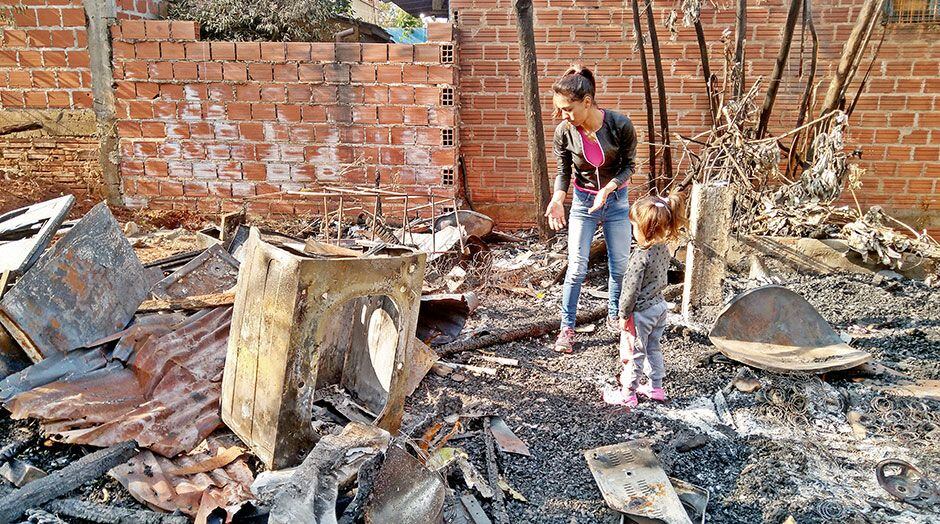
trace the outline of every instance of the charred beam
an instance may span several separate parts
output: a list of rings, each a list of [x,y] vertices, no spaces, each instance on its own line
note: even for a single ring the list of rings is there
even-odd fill
[[[640,61],[640,67],[642,75],[645,99],[645,103],[647,118],[647,139],[649,143],[649,183],[650,189],[656,189],[656,158],[654,114],[648,66],[646,57],[639,9],[638,0],[632,0],[632,5],[634,30],[636,38],[636,43]]]
[[[647,20],[654,65],[657,81],[658,102],[659,108],[660,130],[662,135],[663,153],[663,166],[665,178],[656,188],[661,191],[671,183],[673,177],[668,117],[666,99],[665,83],[660,50],[652,7],[652,0],[648,1],[646,8]]]
[[[782,43],[776,59],[772,77],[767,89],[760,116],[757,132],[757,138],[762,138],[766,131],[776,98],[783,72],[789,53],[797,20],[800,10],[801,0],[790,0],[787,17],[784,28]]]

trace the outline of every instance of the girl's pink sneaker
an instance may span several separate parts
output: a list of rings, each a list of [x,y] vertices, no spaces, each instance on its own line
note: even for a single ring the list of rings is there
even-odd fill
[[[666,395],[663,388],[652,387],[652,386],[648,384],[644,384],[639,387],[637,393],[649,399],[660,402],[664,402],[666,399]]]
[[[632,392],[625,394],[622,388],[606,387],[603,392],[603,399],[605,403],[612,405],[624,406],[630,409],[635,408],[638,404],[638,399],[636,393]]]

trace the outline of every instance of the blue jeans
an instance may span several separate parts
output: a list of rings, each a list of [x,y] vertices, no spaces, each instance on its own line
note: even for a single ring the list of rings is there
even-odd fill
[[[588,260],[592,239],[598,226],[602,225],[607,247],[609,270],[609,316],[617,317],[619,313],[619,301],[624,273],[629,259],[632,232],[629,217],[628,187],[620,189],[608,196],[604,207],[592,213],[588,213],[588,209],[593,205],[594,195],[575,188],[568,223],[568,266],[562,293],[562,328],[575,326],[578,301],[588,267]]]

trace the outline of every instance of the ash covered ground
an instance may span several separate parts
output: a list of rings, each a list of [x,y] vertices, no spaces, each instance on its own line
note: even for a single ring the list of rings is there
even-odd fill
[[[940,439],[932,418],[938,403],[900,398],[881,391],[879,379],[861,379],[843,376],[793,378],[755,371],[763,386],[756,395],[726,388],[742,366],[729,360],[705,358],[715,350],[703,333],[677,324],[669,327],[663,340],[668,376],[664,385],[671,399],[666,405],[643,404],[631,413],[601,403],[599,390],[619,369],[614,339],[599,323],[595,332],[579,335],[580,345],[571,356],[553,353],[550,338],[529,340],[488,348],[489,354],[519,359],[519,367],[499,366],[464,352],[455,361],[500,369],[495,377],[469,374],[463,382],[429,374],[409,403],[412,414],[440,417],[469,410],[499,414],[529,446],[533,457],[499,453],[499,464],[509,483],[528,499],[528,504],[509,499],[506,506],[512,523],[617,523],[620,518],[606,507],[582,454],[588,449],[635,439],[648,439],[668,474],[710,490],[707,523],[782,522],[791,514],[799,523],[846,522],[940,522],[940,511],[920,509],[894,500],[875,481],[874,466],[885,457],[902,457],[932,475],[940,453]],[[838,331],[853,335],[852,345],[870,352],[874,361],[918,379],[940,379],[940,292],[914,280],[875,282],[871,276],[837,275],[833,276],[792,276],[781,284],[805,296]],[[485,298],[466,328],[506,328],[535,320],[557,318],[560,286],[540,300],[495,294]],[[773,408],[762,392],[778,390],[805,398],[807,407],[795,415],[788,406]],[[466,449],[480,471],[486,471],[484,440],[478,435],[451,443]],[[733,429],[714,420],[714,395],[723,390],[733,419]],[[845,418],[848,411],[862,412],[867,436],[856,436]],[[889,413],[873,410],[871,402],[875,396],[890,399]],[[730,278],[726,287],[729,297],[750,284]],[[604,272],[589,274],[588,286],[603,287]],[[604,304],[583,292],[581,308]],[[704,446],[683,452],[697,434]]]

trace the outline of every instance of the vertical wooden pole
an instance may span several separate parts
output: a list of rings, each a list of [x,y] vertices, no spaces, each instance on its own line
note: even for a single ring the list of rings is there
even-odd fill
[[[735,28],[736,40],[735,55],[734,59],[735,63],[739,65],[741,73],[737,83],[734,88],[734,98],[742,96],[745,82],[744,77],[745,65],[744,63],[745,51],[744,47],[746,39],[747,21],[746,16],[747,0],[738,0],[736,8],[736,24]]]
[[[651,190],[657,188],[656,155],[656,137],[654,119],[654,114],[648,66],[645,52],[638,0],[631,0],[632,4],[634,29],[640,61],[640,67],[643,81],[647,118],[647,139],[649,143],[649,186]]]
[[[535,213],[540,237],[547,238],[550,233],[547,217],[543,216],[550,199],[550,191],[539,92],[536,51],[534,34],[533,5],[532,0],[515,0],[514,4],[518,31],[520,59],[520,73],[522,78],[524,102],[528,136],[528,146],[531,168],[533,191],[535,199]]]
[[[123,206],[119,165],[119,149],[111,57],[112,55],[110,25],[116,18],[116,7],[115,0],[87,0],[83,2],[86,16],[87,35],[93,99],[93,110],[96,117],[99,142],[99,163],[102,171],[106,200],[110,206]]]
[[[858,20],[851,33],[848,40],[843,48],[843,52],[836,72],[830,84],[823,103],[821,114],[825,115],[837,109],[842,99],[846,81],[856,60],[857,55],[861,52],[861,47],[873,18],[884,0],[866,0],[860,10]]]
[[[784,69],[789,53],[793,38],[795,27],[800,9],[801,0],[790,0],[787,17],[784,28],[782,43],[776,59],[770,83],[768,86],[761,112],[757,132],[757,138],[762,138],[766,131]]]
[[[712,76],[710,68],[707,45],[705,38],[704,31],[700,19],[696,19],[694,25],[703,69],[703,73],[711,118],[713,127],[717,125],[717,106],[712,87]]]
[[[653,12],[652,0],[648,0],[646,7],[647,20],[654,65],[657,81],[660,126],[660,130],[662,135],[664,180],[662,186],[657,188],[661,191],[671,183],[673,178],[669,128],[663,68]]]

